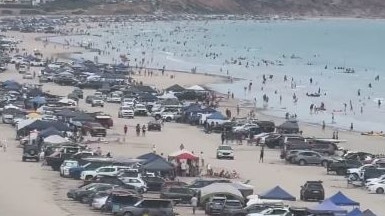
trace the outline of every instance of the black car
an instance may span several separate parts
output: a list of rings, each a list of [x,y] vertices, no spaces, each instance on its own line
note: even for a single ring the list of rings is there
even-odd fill
[[[313,200],[324,200],[325,195],[324,190],[322,183],[322,181],[307,181],[302,187],[301,185],[300,196],[300,200],[304,200],[304,201],[312,199]]]
[[[28,159],[34,159],[37,163],[40,159],[39,155],[40,149],[38,145],[25,145],[23,149],[23,152],[22,161],[26,161]]]
[[[110,190],[116,187],[115,185],[99,183],[95,183],[97,184],[92,184],[89,186],[84,187],[74,190],[69,191],[67,195],[68,197],[81,202],[82,203],[87,203],[90,201],[89,199],[92,194],[102,191]]]
[[[143,181],[145,181],[147,186],[147,190],[150,191],[161,191],[164,184],[165,184],[165,180],[163,178],[155,176],[156,177],[148,176],[142,176]]]
[[[192,198],[195,194],[196,192],[193,190],[186,187],[178,187],[174,186],[172,187],[165,188],[161,191],[160,196],[160,198],[163,199],[170,199],[174,200],[174,203],[177,204],[181,203],[185,204],[189,204]]]
[[[154,131],[152,130],[161,131],[161,123],[157,121],[152,121],[148,123],[148,131]]]

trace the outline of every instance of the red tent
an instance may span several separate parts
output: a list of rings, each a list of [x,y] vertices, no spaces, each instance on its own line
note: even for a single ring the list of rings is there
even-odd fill
[[[170,154],[169,157],[170,158],[175,158],[181,160],[179,159],[192,160],[197,160],[199,157],[193,154],[193,153],[186,150],[181,150]]]

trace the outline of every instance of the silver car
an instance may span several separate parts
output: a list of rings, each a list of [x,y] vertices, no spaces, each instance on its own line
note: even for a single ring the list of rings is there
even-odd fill
[[[125,207],[119,209],[116,213],[117,216],[141,216],[145,214],[146,212],[148,215],[155,216],[174,216],[175,214],[174,215],[172,200],[158,199],[145,199],[141,200],[133,206],[129,206]]]
[[[325,157],[319,153],[314,151],[300,151],[292,158],[292,162],[298,164],[302,166],[309,164],[314,164],[321,165],[325,167],[327,167],[328,162],[329,158]]]

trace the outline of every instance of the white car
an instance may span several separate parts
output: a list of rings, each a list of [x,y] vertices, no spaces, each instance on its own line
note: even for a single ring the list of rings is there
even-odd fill
[[[239,126],[233,127],[233,131],[237,131],[246,130],[251,127],[258,127],[258,125],[256,124],[252,124],[246,123],[248,124],[245,124],[241,126]]]
[[[53,115],[46,114],[42,115],[42,120],[52,121],[56,121],[57,119],[58,118],[54,115]]]
[[[124,106],[129,106],[134,107],[137,102],[135,98],[123,98],[122,103],[121,105]]]
[[[33,79],[33,74],[29,72],[27,72],[23,75],[23,79]]]
[[[107,98],[107,102],[114,103],[120,103],[121,101],[121,96],[119,94],[115,94],[113,93],[108,97]]]
[[[11,60],[11,62],[12,64],[19,63],[25,60],[24,59],[22,56],[16,56],[18,57],[13,57]]]
[[[217,159],[228,158],[233,160],[234,158],[234,151],[232,147],[228,145],[220,145],[219,147],[218,145],[216,156]]]
[[[367,179],[365,185],[368,186],[369,184],[373,184],[377,182],[380,182],[385,180],[385,175],[381,175],[381,176],[377,178],[373,178]]]
[[[70,175],[69,170],[69,169],[74,167],[78,167],[79,165],[78,161],[70,160],[67,160],[63,161],[63,162],[60,167],[60,176],[64,177],[68,177]]]
[[[41,67],[45,66],[44,65],[44,62],[40,61],[30,61],[30,66]]]
[[[125,183],[129,185],[136,186],[134,187],[143,189],[143,192],[146,192],[147,190],[147,185],[141,178],[129,177],[120,177],[121,180]]]
[[[122,106],[119,108],[118,117],[119,118],[134,118],[134,111],[132,107],[130,106]]]
[[[104,107],[104,101],[103,99],[99,97],[96,97],[92,99],[91,106],[93,107],[97,106]]]
[[[347,169],[347,175],[350,181],[356,181],[360,179],[363,179],[364,171],[365,169],[370,168],[376,166],[372,164],[366,164],[358,168],[353,168]]]
[[[91,206],[93,209],[98,210],[99,210],[103,208],[108,198],[108,196],[104,196],[102,197],[98,197],[93,199]]]
[[[383,194],[385,190],[385,182],[378,182],[374,184],[367,187],[368,191],[371,193]]]
[[[136,104],[135,106],[134,113],[137,115],[146,116],[148,115],[148,111],[145,105],[141,104]]]
[[[284,208],[278,207],[280,208],[269,208],[262,211],[258,213],[251,213],[246,215],[249,216],[264,216],[268,215],[271,216],[288,216],[292,214],[288,208]]]
[[[20,74],[26,73],[28,71],[28,67],[25,65],[20,65],[18,71]]]
[[[82,171],[80,178],[82,180],[88,180],[98,175],[112,176],[116,176],[120,170],[127,169],[129,169],[129,167],[123,166],[104,166],[106,167],[102,167],[95,169],[97,170],[88,170]]]

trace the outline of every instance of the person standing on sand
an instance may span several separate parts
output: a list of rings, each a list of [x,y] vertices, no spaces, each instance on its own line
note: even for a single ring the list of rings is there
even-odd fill
[[[322,130],[324,131],[326,126],[325,123],[325,121],[323,121],[322,124]]]
[[[191,202],[192,209],[194,216],[195,214],[195,212],[197,207],[198,201],[198,199],[195,193],[193,197],[192,197],[190,202]]]
[[[264,155],[264,146],[262,146],[260,153],[259,163],[263,162],[261,163],[263,163]]]
[[[334,112],[332,114],[332,123],[334,124],[335,123]]]
[[[237,116],[239,116],[240,112],[240,108],[238,103],[237,105]]]
[[[146,126],[144,124],[142,127],[142,136],[145,136],[146,132]]]
[[[124,127],[124,134],[126,137],[128,130],[128,128],[126,124]]]
[[[221,141],[222,145],[223,145],[226,138],[225,132],[222,132],[221,135]]]
[[[350,127],[350,131],[353,131],[353,123],[351,123]]]

